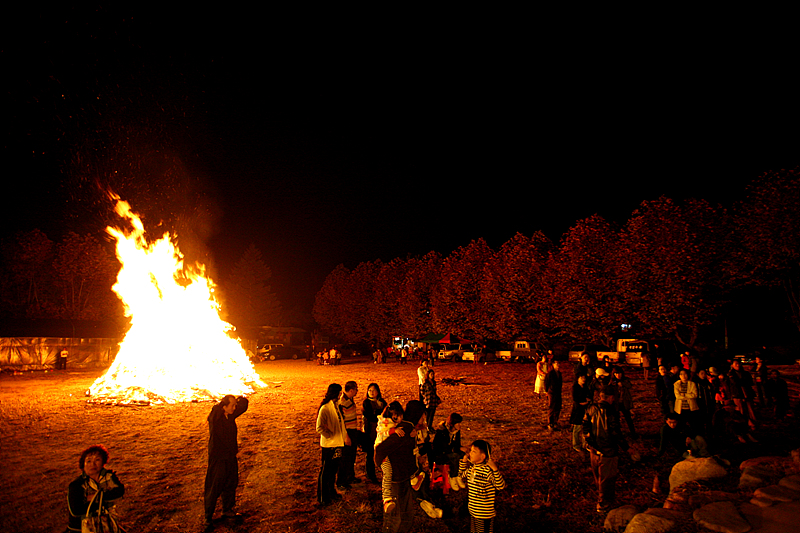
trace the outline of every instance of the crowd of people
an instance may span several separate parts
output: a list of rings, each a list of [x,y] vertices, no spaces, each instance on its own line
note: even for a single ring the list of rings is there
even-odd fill
[[[435,416],[440,403],[432,360],[422,356],[417,370],[419,397],[402,406],[398,401],[386,402],[377,383],[370,383],[360,404],[358,400],[359,387],[355,381],[329,385],[319,406],[315,428],[320,440],[321,458],[317,484],[317,503],[323,507],[343,498],[340,492],[364,481],[354,473],[358,449],[364,451],[366,480],[380,487],[383,510],[383,531],[398,532],[410,530],[417,503],[431,518],[443,518],[442,504],[449,493],[466,489],[472,532],[493,532],[495,515],[494,494],[505,487],[505,481],[492,456],[490,443],[479,439],[464,447],[461,441],[462,415],[454,411],[436,425]],[[729,444],[755,442],[759,416],[768,413],[778,422],[785,418],[789,408],[788,386],[777,369],[768,369],[765,359],[758,357],[749,369],[738,359],[708,367],[687,352],[674,360],[643,354],[643,378],[659,403],[663,424],[659,430],[657,456],[707,457]],[[586,352],[573,367],[572,404],[568,419],[572,449],[588,455],[597,491],[597,510],[602,513],[614,505],[620,455],[638,438],[633,415],[633,385],[622,367],[606,359],[597,362]],[[209,413],[208,465],[204,490],[206,527],[211,530],[217,501],[222,500],[222,518],[239,518],[234,509],[238,476],[236,419],[248,410],[248,398],[227,395]],[[91,527],[103,527],[112,532],[117,527],[113,506],[126,490],[114,472],[106,469],[110,453],[98,444],[84,450],[79,459],[80,476],[69,485],[69,531],[84,531]],[[538,355],[533,393],[547,396],[547,428],[553,432],[560,430],[563,381],[560,362],[550,353]],[[621,419],[625,419],[627,434],[622,431]],[[659,369],[652,377],[649,368]]]
[[[342,498],[338,489],[347,490],[355,483],[364,482],[353,473],[358,448],[362,449],[366,456],[365,472],[368,481],[380,486],[383,509],[383,532],[402,532],[411,530],[417,503],[431,518],[442,518],[444,511],[438,504],[451,491],[466,490],[471,521],[470,531],[476,532],[493,532],[495,515],[494,499],[496,491],[505,488],[505,482],[491,453],[491,446],[486,440],[476,440],[468,446],[462,446],[460,429],[463,418],[459,413],[450,413],[446,419],[434,427],[434,416],[441,401],[436,390],[435,373],[429,360],[423,358],[418,368],[419,398],[408,401],[405,406],[396,401],[388,402],[383,399],[378,383],[370,383],[361,405],[361,423],[355,400],[359,390],[356,381],[347,381],[343,387],[336,383],[330,384],[319,406],[316,429],[320,436],[321,461],[317,487],[318,504],[324,507]]]

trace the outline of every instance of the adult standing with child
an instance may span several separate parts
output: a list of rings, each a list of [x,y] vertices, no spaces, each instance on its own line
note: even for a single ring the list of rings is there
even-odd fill
[[[378,465],[382,463],[384,459],[388,459],[392,469],[391,495],[395,505],[384,513],[382,532],[391,533],[407,532],[412,529],[415,509],[411,479],[417,475],[418,467],[414,452],[417,446],[415,437],[413,433],[425,410],[423,404],[417,400],[410,400],[406,406],[403,420],[396,425],[396,431],[375,447],[375,461]]]

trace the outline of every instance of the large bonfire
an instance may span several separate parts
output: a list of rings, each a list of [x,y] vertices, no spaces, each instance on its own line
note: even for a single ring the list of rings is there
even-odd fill
[[[131,325],[122,342],[117,357],[106,373],[95,381],[88,391],[91,402],[130,404],[170,403],[218,399],[227,394],[247,394],[263,384],[238,340],[229,336],[232,326],[219,318],[219,305],[214,296],[214,284],[205,274],[205,268],[202,264],[185,265],[183,257],[166,232],[162,238],[151,243],[147,241],[142,221],[132,212],[128,203],[114,196],[117,214],[129,221],[134,230],[128,232],[108,226],[107,232],[116,239],[116,255],[122,265],[113,289],[122,301]]]

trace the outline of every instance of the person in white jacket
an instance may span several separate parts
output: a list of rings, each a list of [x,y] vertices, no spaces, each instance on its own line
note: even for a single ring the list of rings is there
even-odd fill
[[[697,384],[689,379],[689,370],[682,369],[679,374],[679,380],[674,383],[675,403],[674,411],[689,428],[693,437],[697,432],[697,415],[699,415],[699,405],[697,400],[699,395]]]
[[[336,500],[341,499],[341,495],[336,491],[335,484],[336,475],[344,446],[352,444],[347,434],[342,416],[338,406],[338,400],[342,390],[342,386],[334,383],[329,385],[326,393],[320,405],[316,426],[316,431],[320,434],[321,456],[321,466],[318,481],[317,499],[320,505],[325,506]]]

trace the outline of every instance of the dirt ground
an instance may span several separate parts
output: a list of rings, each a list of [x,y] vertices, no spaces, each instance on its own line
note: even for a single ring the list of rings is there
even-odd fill
[[[84,392],[102,372],[96,369],[0,376],[0,530],[10,532],[63,532],[66,528],[66,487],[79,473],[77,463],[80,452],[90,444],[103,443],[112,454],[108,467],[116,471],[127,491],[117,507],[129,532],[187,532],[203,530],[202,490],[207,460],[207,418],[211,403],[142,407],[105,406],[86,403]],[[387,400],[399,399],[403,404],[417,396],[416,363],[375,365],[370,360],[348,359],[339,367],[322,367],[307,361],[273,361],[255,365],[268,387],[251,395],[250,410],[238,419],[240,443],[238,509],[245,517],[240,525],[219,522],[215,531],[341,533],[379,531],[382,519],[379,486],[363,482],[345,493],[343,501],[321,510],[316,504],[316,482],[321,455],[315,427],[317,408],[328,384],[357,380],[359,406],[369,382],[378,382]],[[587,458],[571,449],[568,421],[572,375],[571,364],[561,365],[564,376],[564,409],[559,432],[546,430],[546,398],[533,394],[534,365],[510,363],[481,364],[441,362],[435,365],[442,403],[437,412],[437,422],[453,411],[463,414],[462,439],[465,444],[479,438],[488,440],[509,487],[497,497],[497,532],[535,531],[539,532],[602,531],[603,516],[594,511],[595,495]],[[642,437],[637,444],[644,458],[636,464],[624,458],[617,487],[619,502],[653,507],[666,497],[651,494],[655,474],[665,481],[672,462],[654,455],[660,421],[652,380],[644,382],[639,368],[625,370],[634,383],[636,425]],[[786,453],[800,444],[795,420],[779,425],[767,417],[759,431],[760,444],[725,450],[736,461],[748,456]],[[465,490],[440,498],[445,517],[435,521],[419,510],[415,519],[414,532],[460,532],[469,530]],[[798,371],[796,367],[781,367],[790,383],[793,406],[798,399]],[[359,452],[356,473],[363,477],[364,455]],[[461,384],[451,386],[440,382],[444,378],[462,378]],[[685,531],[698,531],[687,523]]]

